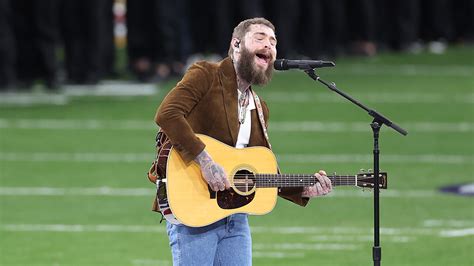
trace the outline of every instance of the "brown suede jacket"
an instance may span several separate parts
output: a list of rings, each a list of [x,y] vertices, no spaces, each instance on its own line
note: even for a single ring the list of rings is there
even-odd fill
[[[230,146],[235,147],[239,130],[237,99],[238,95],[236,74],[231,58],[226,58],[218,63],[213,63],[202,61],[191,66],[182,79],[168,94],[159,107],[155,117],[156,122],[166,134],[175,148],[186,162],[190,162],[205,148],[205,144],[196,137],[196,133],[208,135]],[[251,110],[251,134],[248,146],[267,146],[265,138],[258,117],[256,110]],[[307,205],[308,199],[301,196],[302,188],[282,188],[278,191],[280,196],[302,206]],[[268,121],[269,111],[265,102],[261,101],[266,123]]]

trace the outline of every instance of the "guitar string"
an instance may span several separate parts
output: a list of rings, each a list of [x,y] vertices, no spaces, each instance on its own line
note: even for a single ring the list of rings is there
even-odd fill
[[[297,175],[285,176],[282,180],[281,175],[267,174],[260,174],[255,177],[251,176],[253,175],[237,174],[235,176],[241,177],[245,177],[248,179],[252,180],[252,178],[255,178],[256,180],[257,187],[266,186],[295,186],[313,185],[318,182],[316,178],[312,175]],[[355,185],[355,180],[354,176],[329,176],[333,185]],[[238,184],[237,186],[245,186],[245,184],[243,185]]]

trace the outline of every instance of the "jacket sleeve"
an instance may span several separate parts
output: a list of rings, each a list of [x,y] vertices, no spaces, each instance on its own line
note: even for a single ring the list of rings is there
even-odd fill
[[[168,94],[164,99],[157,111],[155,117],[155,121],[167,135],[175,149],[179,152],[185,162],[189,163],[205,148],[205,144],[197,138],[191,126],[188,122],[186,118],[191,111],[199,102],[207,92],[210,86],[210,82],[209,73],[204,63],[197,63],[190,67],[180,82]]]
[[[301,206],[306,206],[309,200],[308,198],[302,197],[303,188],[301,187],[293,187],[289,188],[279,188],[278,191],[278,195],[283,198]],[[262,101],[262,107],[264,114],[265,123],[268,130],[269,113],[269,110],[267,106],[266,102]]]

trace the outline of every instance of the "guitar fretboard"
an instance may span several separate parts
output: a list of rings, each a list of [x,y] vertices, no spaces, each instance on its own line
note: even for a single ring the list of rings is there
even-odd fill
[[[255,179],[257,187],[265,188],[274,187],[293,187],[312,186],[318,182],[319,182],[317,178],[312,175],[307,175],[303,174],[299,175],[291,174],[256,174]],[[357,181],[356,176],[344,175],[334,175],[332,176],[328,176],[333,186],[350,186],[356,185]]]

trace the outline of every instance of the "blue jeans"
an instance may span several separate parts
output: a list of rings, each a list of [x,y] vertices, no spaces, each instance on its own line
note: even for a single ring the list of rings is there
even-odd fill
[[[173,265],[178,266],[186,266],[190,265],[203,266],[209,265],[244,266],[252,264],[252,253],[250,229],[248,223],[247,214],[235,214],[230,216],[205,227],[190,227],[183,225],[174,225],[167,222],[167,228],[173,260]]]

